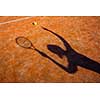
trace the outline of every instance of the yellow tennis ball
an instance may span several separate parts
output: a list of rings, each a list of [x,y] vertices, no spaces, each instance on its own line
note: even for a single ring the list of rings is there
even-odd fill
[[[37,22],[34,22],[31,24],[36,25],[37,25]]]

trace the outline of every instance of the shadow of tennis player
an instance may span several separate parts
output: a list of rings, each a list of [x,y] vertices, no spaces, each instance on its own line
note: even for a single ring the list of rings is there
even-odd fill
[[[64,70],[70,73],[75,73],[77,70],[77,66],[83,67],[87,69],[91,70],[100,74],[100,63],[97,62],[77,52],[73,49],[72,48],[66,40],[62,37],[56,33],[52,31],[47,29],[47,28],[42,27],[43,29],[53,34],[60,39],[63,43],[66,49],[67,50],[62,49],[62,48],[56,45],[52,45],[52,44],[47,45],[48,50],[49,50],[57,55],[61,58],[63,58],[63,56],[67,56],[66,57],[68,60],[68,66],[65,66],[61,64],[55,60],[53,59],[45,53],[36,48],[35,47],[30,40],[22,36],[20,36],[15,39],[17,44],[22,47],[27,49],[31,49],[36,51],[43,56],[47,58],[56,64]]]
[[[64,70],[70,73],[75,73],[77,70],[77,66],[83,67],[89,70],[91,70],[100,74],[100,63],[97,62],[81,54],[77,52],[73,49],[72,48],[66,40],[62,37],[56,33],[44,27],[42,27],[43,29],[53,34],[60,39],[63,43],[66,49],[67,50],[64,50],[60,47],[56,45],[47,45],[48,50],[49,50],[54,53],[56,54],[61,58],[64,56],[66,56],[68,60],[68,66],[65,66],[59,63],[55,60],[50,57],[46,54],[41,51],[37,50],[39,49],[34,49],[43,56],[49,59],[60,67]]]

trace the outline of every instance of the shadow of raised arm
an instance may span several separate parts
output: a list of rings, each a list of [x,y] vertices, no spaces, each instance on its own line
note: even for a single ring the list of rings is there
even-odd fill
[[[44,27],[41,28],[47,31],[48,31],[53,34],[60,39],[63,43],[67,51],[73,50],[72,49],[70,45],[69,45],[65,39],[56,33]]]

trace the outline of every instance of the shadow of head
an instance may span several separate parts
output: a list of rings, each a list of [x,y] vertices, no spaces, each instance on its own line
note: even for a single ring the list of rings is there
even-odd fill
[[[54,53],[60,57],[61,58],[63,58],[63,56],[65,53],[65,51],[60,47],[56,45],[47,45],[48,50],[49,50],[53,53]]]

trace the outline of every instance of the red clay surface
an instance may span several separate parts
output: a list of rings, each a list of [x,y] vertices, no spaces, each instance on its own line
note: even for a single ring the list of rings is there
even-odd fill
[[[55,32],[64,38],[71,45],[73,49],[97,62],[100,63],[100,17],[51,17],[43,16],[45,17],[39,16],[41,17],[31,17],[28,19],[13,22],[9,22],[16,19],[25,18],[27,18],[24,16],[1,16],[0,19],[0,82],[100,82],[100,74],[97,73],[90,70],[85,69],[80,66],[78,66],[78,70],[76,73],[72,74],[68,73],[63,70],[58,66],[48,59],[40,55],[40,54],[33,50],[23,48],[17,45],[15,39],[19,36],[24,36],[31,40],[35,47],[44,52],[54,59],[60,63],[66,66],[67,58],[63,57],[62,59],[60,58],[55,54],[51,52],[47,49],[47,45],[49,44],[53,44],[58,45],[64,49],[66,49],[65,48],[63,44],[57,37],[42,29],[41,29],[40,25],[45,27]],[[37,27],[32,25],[32,24],[34,21],[38,23]],[[9,23],[4,23],[7,22]]]

